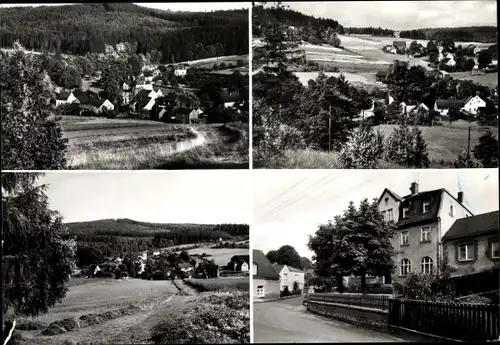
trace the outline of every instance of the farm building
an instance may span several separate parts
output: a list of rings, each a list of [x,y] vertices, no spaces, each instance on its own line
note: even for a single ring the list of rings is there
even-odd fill
[[[385,80],[389,74],[389,71],[383,70],[376,72],[376,81],[380,81],[381,82]]]
[[[174,75],[177,76],[183,76],[187,74],[187,71],[189,67],[189,64],[185,63],[179,63],[181,64],[177,64],[173,65],[174,71]]]
[[[438,99],[437,101],[436,99],[434,110],[438,112],[443,116],[448,116],[449,112],[451,109],[458,110],[462,109],[466,101],[462,100],[450,99],[449,100],[443,99]]]
[[[62,92],[56,95],[56,107],[63,104],[70,104],[77,100],[73,93],[70,93]]]
[[[249,255],[234,255],[231,259],[227,267],[234,272],[248,272],[249,270],[249,264],[250,260]]]
[[[408,100],[400,103],[399,106],[402,113],[403,114],[407,114],[409,113],[418,106],[418,102],[414,100]]]
[[[406,42],[404,41],[395,41],[394,40],[393,45],[396,49],[398,53],[404,53],[406,49]]]
[[[280,296],[280,276],[273,268],[270,262],[261,250],[253,249],[252,277],[253,275],[252,284],[252,292],[253,300],[279,298]]]

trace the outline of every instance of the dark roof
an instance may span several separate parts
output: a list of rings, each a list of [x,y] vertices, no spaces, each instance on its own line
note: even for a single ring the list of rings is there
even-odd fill
[[[442,188],[437,190],[427,191],[405,196],[400,204],[399,215],[399,220],[396,225],[399,227],[404,227],[431,222],[437,219],[443,190]],[[431,211],[423,214],[422,207],[424,201],[430,201]],[[410,207],[409,214],[406,218],[402,218],[404,207]]]
[[[62,92],[56,95],[56,97],[57,100],[67,100],[68,98],[71,94],[71,93],[66,92]]]
[[[279,274],[285,265],[281,265],[275,264],[277,265],[273,265],[273,268],[275,272]]]
[[[141,89],[136,95],[137,98],[149,98],[149,94],[150,94],[152,90]]]
[[[289,268],[290,272],[300,273],[304,273],[303,271],[293,267],[290,266],[286,266]]]
[[[418,105],[418,101],[414,100],[406,100],[404,103],[407,105],[414,106]]]
[[[84,101],[86,102],[81,101],[82,104],[85,104],[97,107],[99,107],[107,100],[105,99],[98,99],[93,97],[89,97]]]
[[[449,230],[446,233],[443,237],[443,241],[445,240],[456,239],[465,237],[474,236],[491,233],[499,233],[499,211],[494,211],[492,212],[467,217],[456,220]]]
[[[183,268],[189,268],[193,266],[189,263],[181,263],[177,266],[182,269]]]
[[[406,42],[404,41],[394,41],[393,44],[396,48],[406,48]]]
[[[249,255],[235,255],[231,258],[231,262],[235,261],[238,262],[245,262],[249,263],[250,260]]]
[[[389,73],[389,71],[383,70],[379,71],[376,74],[376,76],[382,77],[386,77]]]
[[[223,95],[222,94],[221,99],[224,103],[229,102],[237,102],[245,100],[239,95]]]
[[[253,249],[253,262],[257,267],[257,274],[253,275],[254,279],[259,279],[278,280],[280,279],[279,274],[275,272],[271,264],[267,258],[261,250]]]
[[[436,99],[436,104],[437,108],[445,109],[448,108],[460,109],[461,108],[465,105],[465,100],[447,99],[449,100],[442,99],[438,99],[437,101]]]

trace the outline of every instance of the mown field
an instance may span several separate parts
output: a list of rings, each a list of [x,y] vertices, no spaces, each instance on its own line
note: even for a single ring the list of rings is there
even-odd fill
[[[133,344],[196,343],[204,342],[215,343],[250,343],[249,324],[249,293],[235,284],[231,290],[199,293],[187,286],[181,281],[150,281],[135,279],[124,280],[88,279],[78,278],[72,279],[67,297],[61,303],[50,309],[47,314],[34,318],[18,318],[13,343],[20,345],[51,345],[72,344],[76,345]],[[49,325],[54,322],[68,330],[49,335],[43,334]],[[58,328],[52,324],[52,330]]]
[[[201,247],[197,248],[188,250],[186,251],[190,254],[201,254],[205,253],[209,255],[208,259],[213,259],[217,265],[222,266],[226,266],[230,261],[232,256],[237,255],[249,255],[249,249],[239,248],[213,248]]]
[[[218,126],[209,125],[203,126],[194,126],[178,124],[167,124],[153,121],[141,120],[112,119],[89,117],[63,116],[60,122],[63,130],[63,136],[69,140],[68,161],[68,169],[86,169],[90,170],[109,169],[150,169],[171,167],[188,168],[192,166],[198,166],[242,164],[248,161],[248,125]]]

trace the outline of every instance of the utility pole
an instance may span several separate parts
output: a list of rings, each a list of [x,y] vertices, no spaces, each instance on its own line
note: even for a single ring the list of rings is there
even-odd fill
[[[329,107],[329,151],[333,150],[332,149],[332,137],[331,133],[332,125],[332,121],[331,104]]]
[[[468,131],[468,141],[467,156],[468,161],[470,158],[470,141],[471,127],[469,124]]]

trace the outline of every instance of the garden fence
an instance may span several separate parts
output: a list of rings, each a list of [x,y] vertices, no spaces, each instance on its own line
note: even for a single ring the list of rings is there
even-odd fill
[[[388,310],[390,297],[381,295],[369,295],[340,294],[317,293],[311,293],[308,300],[312,302],[317,301],[349,305],[384,310]]]

